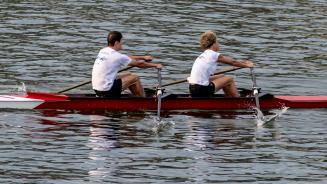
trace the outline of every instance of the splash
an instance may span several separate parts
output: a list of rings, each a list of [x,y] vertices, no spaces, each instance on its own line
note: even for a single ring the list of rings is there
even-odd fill
[[[18,85],[18,83],[15,89],[11,91],[12,93],[22,95],[26,94],[27,91],[26,86],[24,82],[21,82],[21,85]]]
[[[267,123],[271,122],[275,120],[279,117],[283,115],[285,113],[286,113],[289,108],[290,107],[283,107],[282,109],[272,115],[266,116],[264,116],[264,115],[260,109],[256,108],[253,109],[256,111],[256,119],[257,125],[258,127],[262,126]]]
[[[157,134],[156,135],[160,133],[168,130],[176,124],[172,121],[165,121],[161,119],[155,118],[154,119],[154,127],[152,129],[153,133]]]

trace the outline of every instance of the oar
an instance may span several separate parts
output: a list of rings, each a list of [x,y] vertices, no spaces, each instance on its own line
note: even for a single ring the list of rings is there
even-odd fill
[[[253,84],[253,94],[255,98],[256,107],[259,111],[260,110],[260,106],[258,94],[259,94],[258,88],[256,82],[255,74],[254,73],[254,69],[252,68],[250,68],[251,75]]]
[[[93,81],[90,80],[86,81],[82,83],[72,86],[57,92],[55,93],[61,93],[74,89],[84,85],[88,84],[92,82]],[[123,68],[118,71],[120,72],[125,71],[129,69],[133,68],[133,66],[130,66]]]
[[[157,119],[160,121],[161,118],[160,117],[161,106],[162,92],[162,81],[161,72],[161,68],[158,68],[157,75],[158,73],[158,85],[156,91],[157,89]]]
[[[226,70],[219,71],[213,74],[213,75],[217,75],[222,74],[233,71],[241,69],[241,67],[232,67],[225,69]],[[180,80],[165,84],[162,85],[162,87],[164,87],[177,84],[187,82],[187,80],[185,79],[181,80]]]
[[[254,75],[254,70],[255,69],[251,68],[250,69],[253,85],[253,94],[255,98],[256,109],[255,110],[257,118],[258,119],[262,122],[264,122],[256,125],[259,126],[260,126],[264,123],[268,121],[265,120],[265,117],[261,111],[260,107],[259,96],[258,97],[259,93],[258,88],[256,82],[255,73]]]

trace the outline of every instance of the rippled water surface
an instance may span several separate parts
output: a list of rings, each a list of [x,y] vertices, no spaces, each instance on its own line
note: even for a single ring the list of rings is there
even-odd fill
[[[193,60],[201,53],[198,43],[200,33],[210,29],[217,33],[221,46],[221,53],[240,59],[250,59],[256,63],[255,71],[258,84],[263,90],[274,94],[293,95],[326,95],[327,85],[327,8],[325,0],[299,1],[162,1],[19,1],[3,0],[0,7],[0,94],[13,93],[23,81],[29,90],[53,92],[90,79],[92,65],[97,52],[106,45],[106,36],[109,31],[116,30],[123,32],[125,40],[123,53],[133,55],[151,54],[156,58],[153,62],[160,62],[166,67],[162,70],[164,83],[186,78],[191,68]],[[163,122],[157,124],[154,112],[128,112],[120,113],[106,112],[94,114],[25,110],[0,110],[0,183],[211,183],[322,183],[327,180],[327,135],[327,109],[289,110],[276,120],[262,127],[257,127],[253,113],[236,112],[174,112],[164,115]],[[139,74],[145,86],[152,86],[157,83],[155,70],[130,70]],[[251,87],[251,81],[248,69],[243,69],[232,73],[235,77],[239,87]],[[186,83],[168,87],[168,91],[186,93],[188,89]],[[75,93],[91,92],[91,86],[87,85],[71,91]]]

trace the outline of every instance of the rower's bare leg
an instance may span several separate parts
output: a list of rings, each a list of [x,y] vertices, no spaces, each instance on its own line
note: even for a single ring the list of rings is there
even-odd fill
[[[132,73],[127,71],[126,73],[126,71],[124,72],[118,73],[116,78],[118,79],[122,79],[121,78],[132,74]]]
[[[129,85],[130,85],[128,81],[130,80],[130,76],[129,78],[128,76],[132,75],[131,72],[120,72],[122,73],[118,73],[116,79],[121,79],[122,81],[122,91],[126,90],[126,88],[127,90]]]
[[[216,92],[222,88],[226,96],[233,97],[238,97],[240,96],[237,90],[234,79],[232,77],[221,75],[215,75],[217,76],[213,76],[209,79],[215,84],[215,92]]]
[[[135,96],[144,97],[145,97],[145,93],[142,85],[140,80],[138,76],[134,74],[132,74],[128,72],[121,75],[118,75],[117,78],[120,78],[122,81],[122,89],[125,90],[128,88]]]

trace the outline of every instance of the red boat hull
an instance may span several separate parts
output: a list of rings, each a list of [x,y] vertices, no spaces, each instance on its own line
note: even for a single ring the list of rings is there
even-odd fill
[[[140,98],[136,97],[130,97],[124,96],[120,98],[98,98],[93,95],[55,95],[47,94],[45,102],[37,106],[33,109],[57,109],[72,110],[95,109],[122,110],[134,111],[137,110],[157,110],[157,102],[155,97]],[[227,98],[220,95],[209,98],[192,98],[187,95],[168,95],[162,99],[161,110],[179,110],[192,109],[215,110],[242,109],[250,109],[255,107],[255,101],[253,97]],[[274,96],[267,94],[260,96],[260,105],[261,109],[277,109],[285,107],[296,108],[327,108],[327,96]],[[29,93],[27,97],[40,99],[43,93]]]

